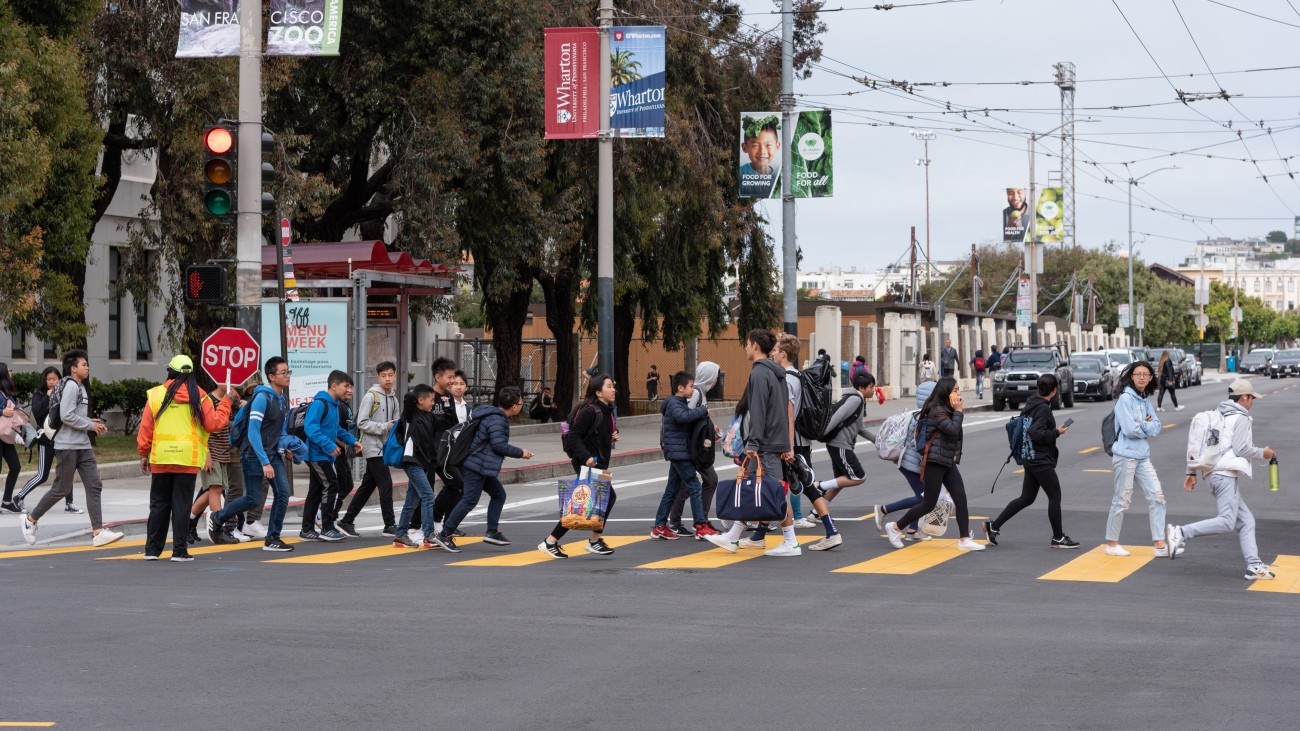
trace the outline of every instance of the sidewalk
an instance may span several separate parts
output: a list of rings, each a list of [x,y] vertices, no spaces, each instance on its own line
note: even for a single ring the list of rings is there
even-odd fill
[[[140,474],[138,461],[99,465],[103,483],[102,506],[105,525],[135,537],[143,536],[148,509],[149,476]],[[500,476],[504,484],[528,483],[572,475],[570,462],[561,445],[558,424],[527,423],[512,427],[511,443],[534,452],[533,461],[507,460]],[[619,418],[619,438],[610,462],[612,467],[662,460],[659,444],[660,416],[652,415]],[[90,530],[86,515],[66,514],[57,506],[41,519],[39,547],[89,544]],[[19,515],[0,513],[0,551],[27,548],[18,525]],[[867,423],[879,423],[890,416],[916,407],[914,398],[887,400],[883,406],[871,400],[867,408]],[[307,487],[305,466],[299,465],[294,468],[294,496],[291,500],[285,526],[295,526],[301,519],[301,508]],[[406,476],[401,470],[393,470],[395,503],[400,507],[405,494]],[[723,410],[713,410],[711,416],[720,429],[725,429],[734,408],[728,403]],[[33,507],[48,488],[49,481],[27,496],[26,507]],[[986,399],[968,404],[968,411],[991,408],[987,392]],[[73,498],[84,507],[83,491],[76,487]]]

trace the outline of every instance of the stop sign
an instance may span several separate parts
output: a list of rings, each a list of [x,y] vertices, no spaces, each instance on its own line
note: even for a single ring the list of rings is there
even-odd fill
[[[241,328],[223,327],[215,331],[202,342],[201,364],[204,369],[216,383],[223,384],[228,382],[234,384],[242,383],[258,372],[260,350],[259,345],[249,332]]]

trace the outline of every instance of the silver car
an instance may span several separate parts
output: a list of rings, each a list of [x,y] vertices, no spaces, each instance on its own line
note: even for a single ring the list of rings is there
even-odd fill
[[[1111,371],[1116,383],[1118,383],[1124,369],[1133,362],[1133,355],[1131,350],[1126,348],[1110,349],[1097,352],[1107,359]]]

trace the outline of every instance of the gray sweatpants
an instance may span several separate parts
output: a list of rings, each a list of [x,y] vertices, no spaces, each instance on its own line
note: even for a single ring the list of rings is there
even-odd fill
[[[1217,505],[1217,516],[1180,527],[1184,538],[1189,539],[1199,536],[1230,533],[1235,531],[1238,535],[1241,551],[1247,566],[1262,563],[1259,558],[1255,535],[1255,521],[1251,512],[1241,497],[1235,477],[1213,473],[1208,477]]]
[[[33,520],[37,520],[66,496],[72,494],[74,472],[80,475],[86,497],[86,507],[93,531],[103,528],[101,502],[102,484],[93,449],[56,449],[54,479],[51,487],[30,514]]]

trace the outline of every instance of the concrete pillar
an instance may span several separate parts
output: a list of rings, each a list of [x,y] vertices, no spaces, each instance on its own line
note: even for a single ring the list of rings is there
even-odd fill
[[[815,312],[815,330],[817,334],[816,345],[817,349],[825,349],[830,356],[832,367],[836,376],[832,379],[832,395],[835,400],[839,400],[841,393],[839,370],[840,359],[838,355],[842,352],[841,341],[841,328],[842,314],[840,308],[835,306],[818,306]],[[817,351],[813,349],[814,357]]]
[[[850,357],[846,359],[851,362],[855,359],[857,355],[862,354],[862,340],[859,320],[851,320],[849,323],[849,345]]]
[[[864,355],[867,360],[868,366],[872,373],[877,375],[878,380],[883,377],[879,375],[878,370],[881,360],[880,335],[880,326],[876,323],[870,323],[865,329]],[[899,346],[895,343],[891,342],[893,349],[898,350]],[[888,382],[893,385],[898,381],[894,379]]]
[[[877,362],[870,364],[878,379],[890,384],[884,387],[888,398],[896,398],[902,395],[900,385],[910,383],[915,388],[916,373],[914,368],[904,369],[903,364],[903,355],[906,345],[903,341],[904,317],[895,312],[887,312],[884,316],[883,332],[889,347],[878,351]],[[873,329],[871,336],[874,341],[876,335]]]

